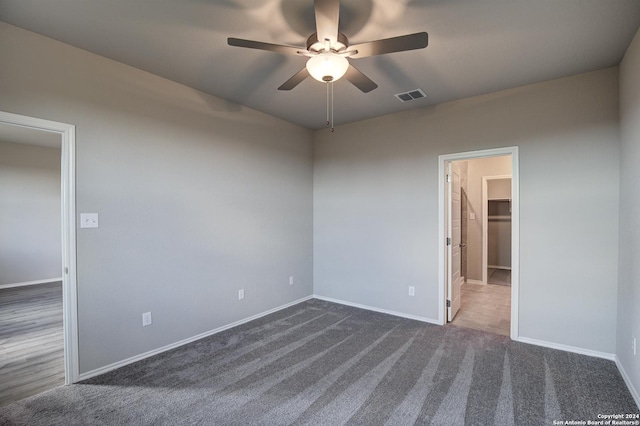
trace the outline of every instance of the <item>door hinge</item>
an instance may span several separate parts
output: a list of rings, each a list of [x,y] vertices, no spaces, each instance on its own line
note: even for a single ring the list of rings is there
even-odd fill
[[[449,308],[451,307],[451,300],[447,300],[446,303],[446,307]]]
[[[446,240],[446,245],[449,246],[453,243],[452,242],[451,238],[447,237]]]
[[[64,273],[67,274],[69,273],[68,267],[65,267],[64,269]]]
[[[452,179],[451,180],[451,175],[447,174],[446,177],[446,181],[447,183],[451,183]]]

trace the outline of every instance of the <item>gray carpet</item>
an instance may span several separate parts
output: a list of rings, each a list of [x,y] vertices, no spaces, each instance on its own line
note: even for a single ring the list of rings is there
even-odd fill
[[[511,270],[498,269],[492,268],[488,268],[487,273],[488,271],[488,276],[487,283],[490,284],[506,286],[511,286]]]
[[[451,326],[437,326],[317,300],[310,300],[279,312],[78,384],[64,387],[0,408],[0,425],[288,425],[404,425],[415,424],[454,425],[532,425],[553,424],[553,420],[597,420],[597,414],[639,413],[613,362],[514,342],[505,337]]]

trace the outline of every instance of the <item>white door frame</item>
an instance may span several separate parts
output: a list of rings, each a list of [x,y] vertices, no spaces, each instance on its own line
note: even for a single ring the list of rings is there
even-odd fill
[[[65,384],[70,384],[78,381],[79,375],[78,348],[77,299],[76,260],[75,166],[75,126],[68,124],[19,115],[0,111],[0,123],[28,128],[36,130],[59,134],[61,138],[61,186],[62,236],[63,300],[63,320],[65,375]]]
[[[519,167],[518,146],[441,155],[438,157],[439,165],[438,187],[439,191],[439,242],[438,246],[439,262],[439,301],[438,322],[443,326],[446,322],[446,213],[445,195],[447,163],[453,161],[467,160],[481,158],[510,155],[512,164],[512,236],[512,272],[511,299],[511,325],[510,338],[516,340],[519,336],[518,312],[519,308],[519,221]]]
[[[512,175],[497,175],[495,176],[483,176],[482,179],[482,236],[482,284],[486,285],[488,281],[487,271],[488,269],[488,198],[488,181],[492,180],[507,179],[512,179]]]

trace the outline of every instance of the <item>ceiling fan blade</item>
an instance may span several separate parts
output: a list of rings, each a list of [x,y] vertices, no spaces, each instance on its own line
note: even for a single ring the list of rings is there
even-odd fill
[[[338,37],[339,14],[340,4],[339,0],[315,0],[314,2],[317,37],[319,42],[323,43],[325,39],[329,39],[331,45],[336,44]]]
[[[344,78],[350,82],[363,92],[367,93],[377,88],[378,85],[357,69],[351,64],[348,69],[344,76]]]
[[[349,46],[349,51],[356,50],[358,52],[350,57],[354,58],[359,58],[383,54],[411,50],[425,48],[428,44],[428,34],[425,32],[418,33],[363,43]]]
[[[280,90],[290,90],[294,88],[309,76],[309,73],[306,67],[295,74],[288,80],[277,89]]]
[[[276,52],[284,54],[291,54],[298,55],[300,51],[305,51],[305,49],[289,46],[262,42],[228,37],[228,44],[232,46],[256,49]]]

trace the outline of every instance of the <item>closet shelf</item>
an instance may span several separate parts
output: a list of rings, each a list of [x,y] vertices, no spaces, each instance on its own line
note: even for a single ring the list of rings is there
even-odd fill
[[[488,216],[488,220],[507,220],[511,220],[511,216],[509,215],[491,215],[493,216]]]

